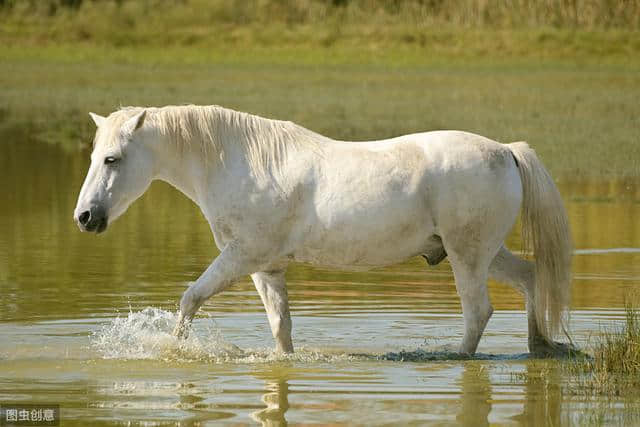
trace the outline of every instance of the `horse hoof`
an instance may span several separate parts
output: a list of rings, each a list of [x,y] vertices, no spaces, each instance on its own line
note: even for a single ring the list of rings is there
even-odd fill
[[[189,337],[189,333],[188,328],[184,327],[175,329],[173,335],[178,339],[185,340]]]
[[[563,343],[554,341],[550,341],[545,339],[546,340],[538,340],[530,347],[530,351],[533,356],[541,358],[567,358],[585,355],[576,347],[569,343]]]
[[[179,339],[186,339],[188,336],[188,332],[187,332],[185,327],[180,325],[179,325],[177,326],[176,326],[172,334],[175,337]]]
[[[188,338],[190,322],[186,321],[185,320],[182,316],[180,316],[172,334],[174,336],[179,339],[184,339]]]

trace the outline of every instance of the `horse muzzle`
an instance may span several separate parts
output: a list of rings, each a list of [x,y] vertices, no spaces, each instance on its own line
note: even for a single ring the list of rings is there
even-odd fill
[[[105,209],[99,206],[94,206],[89,209],[81,212],[75,218],[77,224],[81,231],[101,233],[107,228],[108,222],[108,217]]]

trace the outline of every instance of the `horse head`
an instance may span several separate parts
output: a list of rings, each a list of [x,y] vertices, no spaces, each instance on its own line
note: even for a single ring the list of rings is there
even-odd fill
[[[144,193],[153,179],[153,164],[150,150],[145,142],[150,136],[149,129],[144,128],[146,109],[125,109],[113,113],[106,118],[93,113],[89,113],[97,127],[89,170],[82,186],[74,213],[74,218],[81,231],[101,233],[114,221],[125,212],[129,205]]]

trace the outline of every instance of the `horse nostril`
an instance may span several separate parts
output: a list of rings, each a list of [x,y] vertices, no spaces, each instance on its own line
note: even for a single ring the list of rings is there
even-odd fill
[[[91,216],[90,211],[84,211],[78,218],[79,222],[84,226],[86,226],[87,225],[89,221]]]

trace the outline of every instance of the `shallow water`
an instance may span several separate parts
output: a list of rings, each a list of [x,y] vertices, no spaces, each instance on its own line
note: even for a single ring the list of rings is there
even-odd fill
[[[0,402],[60,403],[64,425],[144,421],[150,426],[176,420],[214,425],[222,421],[239,424],[319,423],[348,424],[443,424],[460,422],[468,425],[609,422],[627,422],[638,410],[638,401],[623,397],[594,399],[561,392],[560,385],[566,382],[555,361],[531,361],[526,353],[526,319],[521,298],[511,289],[492,282],[491,295],[495,310],[474,360],[457,360],[449,353],[462,339],[462,318],[450,268],[446,262],[433,269],[417,258],[398,266],[362,273],[330,271],[297,264],[287,272],[297,354],[278,358],[271,352],[272,340],[260,301],[248,278],[208,302],[201,311],[188,342],[177,342],[170,334],[179,298],[188,281],[195,280],[216,254],[207,225],[195,207],[172,188],[158,183],[102,236],[79,233],[71,219],[74,203],[88,164],[88,152],[66,152],[22,138],[6,138],[0,149],[0,288],[4,302],[0,307]],[[576,246],[575,273],[571,325],[576,342],[583,346],[604,327],[622,323],[624,301],[640,283],[640,183],[636,180],[598,182],[566,179],[558,181],[569,211]],[[384,360],[404,350],[415,352],[418,362]],[[519,248],[517,231],[508,242],[513,249]]]

